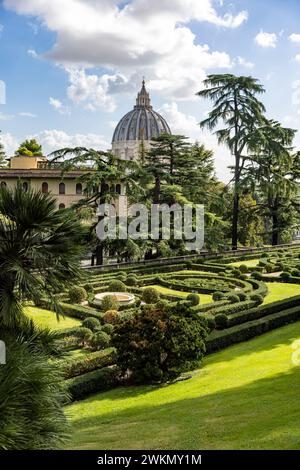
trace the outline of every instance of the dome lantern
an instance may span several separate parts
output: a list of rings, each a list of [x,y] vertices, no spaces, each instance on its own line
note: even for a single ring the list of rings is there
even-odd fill
[[[116,127],[112,141],[112,152],[120,158],[131,159],[138,157],[142,141],[146,148],[150,146],[152,139],[164,133],[171,134],[170,128],[165,120],[160,114],[153,110],[149,93],[146,88],[144,79],[143,81],[141,89],[137,96],[136,104],[133,110],[126,114],[120,121]]]

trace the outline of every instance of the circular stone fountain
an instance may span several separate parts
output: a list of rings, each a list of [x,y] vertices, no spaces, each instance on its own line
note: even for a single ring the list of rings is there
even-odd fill
[[[108,296],[112,296],[116,297],[117,302],[121,305],[128,305],[133,304],[135,300],[135,296],[132,294],[124,292],[106,292],[102,293],[99,293],[95,295],[95,299],[101,301],[102,301],[104,297]]]

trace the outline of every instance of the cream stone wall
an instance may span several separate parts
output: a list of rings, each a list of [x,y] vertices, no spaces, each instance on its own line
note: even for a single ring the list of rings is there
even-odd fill
[[[112,153],[121,159],[126,160],[135,160],[138,158],[140,151],[141,145],[141,141],[139,140],[134,140],[130,141],[117,141],[112,143]],[[151,144],[151,141],[145,140],[144,139],[144,144],[145,150],[148,150]]]

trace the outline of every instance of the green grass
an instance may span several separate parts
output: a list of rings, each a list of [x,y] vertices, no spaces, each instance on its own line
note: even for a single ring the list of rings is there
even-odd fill
[[[51,311],[35,307],[25,307],[25,313],[28,317],[32,319],[37,326],[44,328],[48,328],[54,330],[58,330],[73,327],[80,326],[81,322],[78,320],[72,318],[59,316],[61,317],[57,321],[56,313]]]
[[[172,295],[180,297],[185,298],[191,293],[189,292],[184,292],[168,288],[158,285],[153,285],[149,286],[145,286],[154,288],[158,291],[163,294]],[[200,297],[200,304],[204,304],[211,303],[212,301],[212,296],[207,294],[198,294]]]
[[[194,372],[192,379],[163,387],[147,386],[120,388],[96,395],[70,406],[66,410],[71,422],[73,430],[72,439],[68,448],[73,449],[109,450],[116,449],[294,449],[300,449],[300,421],[299,390],[300,384],[299,367],[294,366],[291,360],[293,350],[291,346],[294,340],[300,338],[300,322],[270,332],[247,342],[236,345],[206,358],[202,368]]]
[[[268,287],[268,292],[269,292],[264,301],[264,304],[266,304],[274,302],[298,295],[300,295],[300,285],[298,284],[292,284],[276,282],[269,282],[271,283],[266,283]]]
[[[260,260],[258,259],[254,259],[250,260],[240,261],[237,262],[229,263],[229,266],[233,266],[240,267],[238,266],[244,265],[248,267],[256,267],[258,264]]]

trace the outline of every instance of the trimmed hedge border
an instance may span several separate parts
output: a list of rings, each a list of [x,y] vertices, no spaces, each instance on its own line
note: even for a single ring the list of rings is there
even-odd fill
[[[80,376],[89,372],[109,366],[115,364],[116,360],[116,352],[114,348],[109,348],[104,350],[91,353],[81,358],[68,358],[60,362],[59,364],[62,368],[65,379],[70,379],[77,376]]]
[[[80,400],[90,395],[98,392],[105,391],[112,389],[119,385],[119,372],[116,366],[110,367],[105,367],[101,369],[91,372],[85,374],[65,381],[65,384],[71,396],[71,401]]]
[[[231,345],[243,342],[277,328],[300,320],[300,306],[296,307],[272,314],[265,318],[262,318],[229,328],[220,332],[213,332],[206,343],[206,348],[207,354],[223,349]]]

